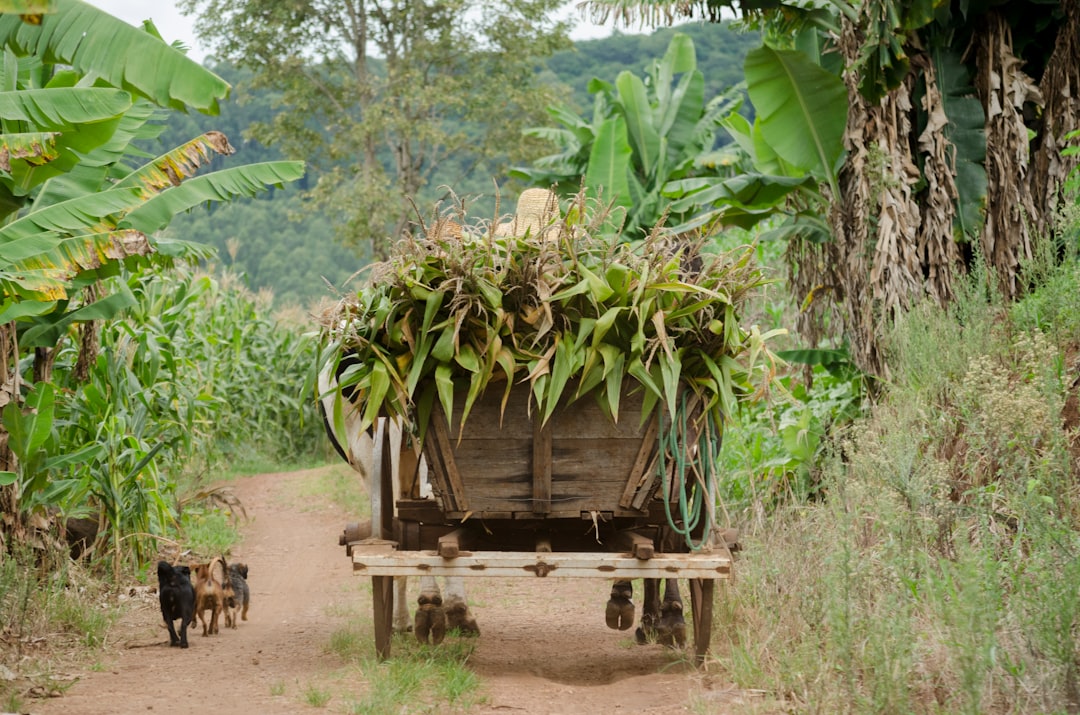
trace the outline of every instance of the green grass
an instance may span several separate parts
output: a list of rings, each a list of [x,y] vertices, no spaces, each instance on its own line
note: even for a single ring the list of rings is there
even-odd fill
[[[298,481],[287,498],[305,505],[310,509],[325,501],[341,507],[348,513],[359,519],[370,515],[370,497],[364,488],[360,475],[344,462],[338,461],[321,467],[315,477]]]
[[[387,712],[404,713],[435,713],[466,710],[482,703],[479,678],[468,666],[468,660],[475,646],[472,639],[449,638],[437,647],[420,644],[409,634],[395,634],[391,647],[392,657],[383,663],[374,658],[372,633],[347,627],[337,630],[331,637],[330,650],[339,656],[360,677],[349,677],[349,682],[362,681],[366,683],[364,691],[346,698],[347,712],[362,715],[380,715]]]
[[[186,547],[191,549],[195,554],[208,555],[226,554],[240,539],[236,518],[217,509],[205,511],[198,509],[189,509],[184,512],[181,523]]]
[[[274,682],[270,687],[270,692],[272,696],[283,696],[286,692],[286,686],[285,682],[280,680]]]
[[[313,707],[321,708],[326,706],[332,698],[331,693],[313,685],[309,685],[304,689],[303,696],[304,702]]]

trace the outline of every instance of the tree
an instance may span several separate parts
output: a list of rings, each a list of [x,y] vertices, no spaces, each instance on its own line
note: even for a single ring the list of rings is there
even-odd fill
[[[370,246],[374,254],[384,256],[388,238],[400,235],[416,214],[409,201],[434,188],[427,183],[447,158],[466,153],[476,158],[466,171],[492,172],[498,161],[528,155],[518,129],[534,122],[550,98],[551,90],[537,83],[537,60],[569,45],[567,24],[550,19],[563,0],[489,0],[478,3],[461,0],[289,0],[181,0],[185,13],[198,13],[196,30],[221,58],[254,73],[250,87],[271,87],[281,91],[280,110],[271,122],[252,126],[252,134],[266,144],[279,146],[285,155],[309,157],[323,173],[310,195],[316,208],[339,218],[341,236],[349,245]]]
[[[107,295],[103,281],[156,257],[167,262],[186,251],[182,244],[152,238],[175,214],[207,202],[227,200],[298,178],[303,170],[300,162],[275,162],[238,167],[191,178],[215,154],[233,153],[225,135],[211,131],[141,165],[145,157],[131,142],[154,135],[157,106],[214,111],[230,89],[224,81],[163,42],[151,23],[140,30],[77,0],[53,0],[49,13],[39,16],[0,15],[0,41],[5,59],[0,74],[3,137],[0,147],[0,502],[7,526],[18,532],[18,489],[45,486],[29,468],[43,460],[40,450],[51,428],[52,403],[51,368],[58,348],[78,329],[84,366],[94,360],[95,321],[111,318],[131,303],[130,294]],[[33,378],[27,381],[23,374],[26,362],[32,362]]]
[[[801,314],[803,331],[813,340],[829,320],[851,340],[853,356],[863,368],[879,374],[885,370],[880,338],[889,319],[926,297],[945,303],[953,297],[953,281],[981,256],[999,278],[999,288],[1010,298],[1022,292],[1021,266],[1035,251],[1035,242],[1050,232],[1061,201],[1061,186],[1078,159],[1062,152],[1067,134],[1080,126],[1080,0],[930,3],[922,0],[838,0],[810,10],[798,3],[761,4],[734,0],[704,0],[692,3],[592,0],[586,4],[601,23],[611,18],[668,23],[694,13],[719,22],[722,11],[737,10],[766,29],[767,42],[779,50],[803,50],[804,62],[818,63],[846,81],[848,109],[841,137],[846,155],[829,192],[831,238],[816,241],[801,237],[789,242],[787,254],[792,286],[808,309]]]

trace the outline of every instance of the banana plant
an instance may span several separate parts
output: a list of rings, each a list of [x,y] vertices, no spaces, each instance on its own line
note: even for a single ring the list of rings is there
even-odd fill
[[[630,239],[641,239],[670,209],[662,191],[667,183],[711,171],[707,167],[723,118],[742,103],[738,87],[709,100],[705,99],[703,74],[697,69],[696,54],[691,38],[681,33],[675,33],[663,57],[651,64],[644,79],[628,71],[620,73],[613,84],[593,78],[588,91],[596,97],[591,122],[564,107],[550,107],[547,112],[562,128],[532,128],[526,134],[554,142],[561,151],[537,160],[532,167],[517,167],[510,173],[536,187],[554,188],[565,198],[573,195],[583,187],[588,194],[613,205],[615,212],[606,230]],[[686,217],[674,215],[672,221],[682,221]]]
[[[705,176],[670,182],[664,189],[664,195],[672,201],[671,212],[692,218],[672,229],[678,231],[721,225],[751,228],[766,219],[781,215],[785,220],[762,235],[767,239],[799,237],[820,244],[831,236],[827,223],[828,201],[817,187],[823,183],[830,187],[832,196],[838,195],[837,171],[843,156],[842,138],[847,116],[847,90],[841,78],[823,68],[811,57],[800,50],[778,50],[766,45],[747,54],[744,67],[748,93],[755,109],[755,118],[752,124],[740,114],[732,113],[722,123],[742,153],[746,172],[731,176]]]
[[[155,236],[175,215],[202,204],[226,201],[300,178],[302,162],[274,162],[234,167],[197,176],[214,155],[230,155],[234,150],[220,132],[207,133],[149,161],[136,144],[161,132],[162,111],[193,109],[215,115],[230,89],[226,82],[163,41],[151,22],[137,29],[79,0],[54,0],[52,12],[33,18],[0,14],[0,45],[4,49],[0,75],[0,128],[6,140],[0,147],[0,344],[7,353],[0,357],[0,409],[23,409],[22,366],[30,362],[22,359],[35,350],[34,368],[47,383],[48,355],[63,346],[78,326],[110,319],[133,305],[131,294],[115,278],[127,270],[140,270],[150,262],[168,264],[176,259],[206,257],[205,249]],[[0,481],[11,481],[20,463],[9,450],[0,450]],[[0,508],[17,511],[19,496],[0,490]]]

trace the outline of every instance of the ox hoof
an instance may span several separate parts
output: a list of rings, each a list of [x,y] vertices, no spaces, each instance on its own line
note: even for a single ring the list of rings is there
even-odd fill
[[[418,641],[427,644],[438,645],[444,640],[447,628],[446,613],[441,596],[436,592],[422,592],[418,599],[418,608],[415,615],[413,631]]]
[[[635,613],[635,609],[633,603],[627,598],[623,596],[617,596],[613,594],[606,606],[605,617],[606,623],[609,628],[619,630],[628,630],[633,624]]]
[[[445,610],[439,605],[424,603],[417,609],[414,620],[414,634],[420,643],[430,643],[436,646],[443,641],[446,631],[446,617]]]
[[[456,629],[463,635],[479,636],[479,628],[475,619],[469,611],[466,603],[460,599],[449,597],[445,605],[446,628],[449,630]]]
[[[662,617],[656,632],[656,641],[662,645],[672,648],[684,648],[686,644],[686,624],[681,612],[680,613]]]

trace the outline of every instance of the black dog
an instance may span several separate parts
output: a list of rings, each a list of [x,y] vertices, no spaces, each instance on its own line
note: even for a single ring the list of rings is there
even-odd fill
[[[190,568],[186,566],[173,566],[165,561],[158,561],[159,598],[162,615],[170,633],[170,646],[188,648],[187,633],[188,625],[194,621],[194,613],[195,591],[190,579]],[[177,618],[181,619],[180,634],[178,638],[173,622]]]

